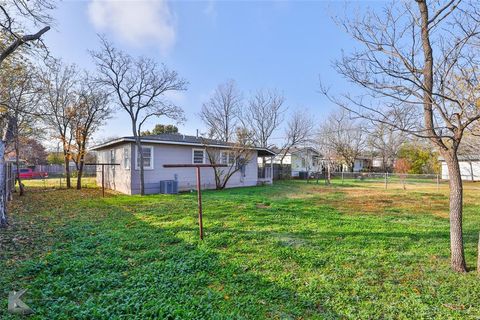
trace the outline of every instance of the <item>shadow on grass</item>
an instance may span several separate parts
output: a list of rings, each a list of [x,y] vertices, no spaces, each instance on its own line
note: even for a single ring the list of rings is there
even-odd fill
[[[281,318],[314,317],[338,318],[334,312],[327,310],[316,301],[308,301],[295,292],[272,282],[220,256],[206,244],[194,240],[188,242],[176,236],[177,228],[166,229],[153,226],[120,208],[100,199],[86,207],[78,206],[78,210],[95,210],[91,213],[71,220],[58,230],[58,242],[50,253],[43,258],[25,261],[17,274],[18,280],[15,285],[29,290],[26,301],[36,312],[35,317],[39,319],[67,318],[84,319],[143,318],[174,319]],[[0,316],[8,318],[2,309]]]

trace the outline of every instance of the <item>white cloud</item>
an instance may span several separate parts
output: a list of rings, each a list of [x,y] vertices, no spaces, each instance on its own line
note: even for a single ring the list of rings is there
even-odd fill
[[[111,32],[116,37],[132,45],[138,46],[147,45],[157,45],[165,55],[174,46],[176,37],[174,16],[172,13],[166,0],[129,0],[125,1],[119,0],[91,0],[88,6],[88,12],[90,20],[98,31],[105,32]]]

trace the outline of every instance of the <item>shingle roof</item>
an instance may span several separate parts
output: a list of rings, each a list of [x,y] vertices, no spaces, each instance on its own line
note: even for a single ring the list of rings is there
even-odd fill
[[[287,154],[292,154],[300,152],[305,150],[308,149],[319,155],[320,154],[315,148],[311,147],[293,147],[289,149]],[[279,148],[275,147],[271,149],[271,150],[278,154],[282,152],[283,151]]]
[[[231,147],[235,145],[232,143],[228,143],[218,140],[194,136],[179,134],[162,134],[158,135],[149,135],[141,137],[142,142],[147,143],[161,143],[170,144],[191,145],[206,146]],[[132,136],[128,136],[120,138],[111,140],[91,148],[93,150],[98,150],[117,144],[125,142],[134,142],[135,138]],[[252,147],[252,149],[263,151],[268,154],[274,155],[275,153],[269,149],[265,148]]]
[[[200,137],[188,135],[180,134],[174,134],[166,133],[164,134],[155,135],[151,135],[141,136],[142,140],[166,141],[173,142],[191,143],[198,144],[219,145],[226,146],[230,146],[234,144],[224,142],[220,140],[211,139]],[[133,135],[125,138],[134,139]]]
[[[470,154],[472,155],[462,154],[464,155],[460,154],[457,156],[459,161],[479,161],[480,159],[480,155],[476,155]],[[439,156],[438,159],[440,161],[445,161],[445,159],[441,156]]]

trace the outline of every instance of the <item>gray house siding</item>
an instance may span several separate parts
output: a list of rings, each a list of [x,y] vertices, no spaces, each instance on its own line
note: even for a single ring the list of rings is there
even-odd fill
[[[106,188],[128,194],[131,194],[131,165],[126,165],[125,160],[125,151],[129,154],[131,160],[133,150],[131,142],[111,147],[110,148],[97,151],[98,163],[111,163],[113,162],[121,164],[116,166],[105,166],[105,170],[104,175]],[[96,175],[97,185],[101,186],[102,180],[102,176],[100,172]],[[97,169],[101,170],[100,165]],[[113,154],[114,159],[111,158]]]
[[[195,168],[164,168],[163,164],[192,164],[193,149],[204,149],[201,147],[184,145],[158,144],[143,143],[142,145],[146,147],[153,147],[153,169],[145,169],[144,180],[145,178],[145,194],[158,194],[160,191],[160,180],[178,180],[180,191],[186,191],[196,189],[196,179]],[[111,150],[114,150],[115,157],[114,161],[121,164],[115,168],[109,166],[105,171],[105,182],[106,188],[119,191],[128,194],[140,194],[140,170],[136,167],[137,154],[135,145],[132,143],[123,143],[118,145],[97,151],[99,162],[111,162],[110,154]],[[246,166],[244,174],[237,172],[228,180],[227,187],[255,186],[258,180],[257,151],[252,151],[251,158]],[[201,168],[201,181],[203,189],[213,189],[217,186],[215,184],[214,172],[212,168]],[[124,161],[124,148],[130,148],[130,169],[125,168]],[[97,183],[101,185],[101,175],[97,175]],[[204,161],[208,162],[208,158]]]
[[[164,168],[163,164],[191,164],[193,149],[201,149],[203,148],[189,146],[177,145],[143,144],[146,146],[153,146],[154,156],[154,169],[145,169],[145,194],[155,194],[160,192],[160,180],[177,180],[181,191],[196,189],[196,177],[194,168]],[[252,160],[246,165],[245,177],[242,177],[241,172],[236,172],[229,181],[226,187],[252,186],[257,184],[257,179],[256,152],[252,152]],[[212,168],[201,168],[201,180],[203,189],[211,189],[215,188],[215,183],[214,172]],[[140,170],[133,166],[132,177],[132,194],[136,194],[140,193]]]

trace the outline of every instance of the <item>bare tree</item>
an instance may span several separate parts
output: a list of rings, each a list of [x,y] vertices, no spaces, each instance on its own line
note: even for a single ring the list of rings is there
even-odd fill
[[[366,143],[367,135],[364,129],[364,124],[350,117],[350,113],[344,110],[338,110],[331,113],[327,119],[322,123],[319,132],[320,139],[323,145],[322,149],[324,154],[328,154],[333,157],[334,156],[347,166],[349,171],[353,171],[355,160],[362,155],[366,147]]]
[[[395,160],[402,145],[407,139],[406,133],[380,122],[375,122],[367,131],[368,136],[367,143],[374,155],[379,156],[382,160],[382,169],[385,171],[391,171]]]
[[[291,116],[287,122],[287,126],[285,130],[285,142],[281,149],[280,154],[280,164],[283,164],[284,159],[291,149],[298,146],[305,145],[312,142],[312,138],[314,131],[314,117],[310,114],[304,110],[296,110]]]
[[[131,121],[132,131],[139,156],[138,160],[140,171],[140,193],[144,196],[144,157],[141,144],[141,130],[146,121],[153,117],[165,117],[179,121],[183,120],[183,110],[172,102],[167,99],[167,93],[186,90],[187,82],[178,75],[176,71],[170,70],[164,65],[159,66],[156,62],[151,59],[144,57],[135,58],[115,48],[104,38],[100,38],[102,49],[98,51],[92,51],[91,54],[96,64],[99,75],[98,83],[109,89],[115,98],[118,107],[129,115]]]
[[[74,145],[72,149],[72,157],[75,162],[77,170],[77,190],[81,189],[81,182],[85,162],[85,158],[87,150],[87,146],[92,136],[111,116],[113,111],[109,103],[109,95],[103,88],[98,86],[86,72],[81,81],[82,84],[77,93],[77,99],[74,110],[73,118],[71,122],[71,136],[73,137]]]
[[[0,227],[4,227],[8,224],[6,203],[11,193],[5,187],[5,152],[15,151],[17,173],[17,179],[20,191],[20,196],[24,194],[23,184],[21,182],[19,174],[19,157],[22,138],[27,138],[35,132],[36,118],[31,117],[31,111],[35,109],[38,103],[38,95],[35,89],[32,69],[29,65],[9,62],[0,71],[0,105],[2,110],[0,118],[0,126],[6,129],[3,135],[2,145],[0,149],[0,175],[2,178],[2,186],[0,189]]]
[[[19,186],[19,196],[24,195],[24,187],[21,181],[19,171],[20,166],[21,140],[32,136],[39,133],[39,131],[36,126],[38,121],[38,117],[31,116],[37,111],[40,99],[39,89],[36,85],[35,73],[32,66],[24,64],[10,64],[8,67],[4,66],[0,74],[2,81],[2,86],[4,89],[2,93],[3,106],[6,110],[7,116],[10,120],[12,125],[12,141],[8,141],[7,150],[11,149],[15,153],[17,173],[16,179]]]
[[[78,84],[78,70],[75,65],[64,65],[60,60],[53,60],[48,63],[46,68],[42,71],[40,76],[43,95],[42,101],[43,111],[43,119],[46,125],[51,131],[54,137],[62,143],[67,188],[71,188],[70,160],[72,159],[72,147],[73,137],[70,130],[75,114],[75,94]]]
[[[314,140],[314,144],[319,152],[320,154],[320,158],[317,162],[317,172],[323,171],[325,175],[325,183],[329,186],[331,183],[331,175],[333,170],[340,164],[343,166],[343,162],[338,160],[335,150],[329,140],[331,136],[326,131],[322,131],[321,127]]]
[[[55,8],[54,2],[49,0],[33,0],[29,1],[19,0],[4,1],[0,5],[0,26],[1,30],[0,43],[0,66],[4,60],[16,51],[20,47],[30,42],[34,42],[41,41],[41,37],[50,29],[49,25],[52,20],[49,11]],[[36,33],[29,33],[23,29],[28,25],[38,29]]]
[[[231,178],[237,172],[241,175],[239,179],[244,179],[246,172],[245,172],[247,164],[253,159],[254,153],[251,134],[246,130],[245,130],[240,127],[236,131],[235,138],[235,142],[229,142],[230,148],[219,148],[210,143],[209,139],[203,139],[206,153],[209,163],[214,164],[222,164],[227,166],[225,167],[213,167],[216,186],[216,189],[224,189]]]
[[[46,12],[54,7],[52,3],[48,0],[34,0],[30,1],[13,0],[0,3],[0,26],[1,30],[0,37],[0,66],[2,66],[3,62],[21,47],[28,43],[41,41],[41,36],[51,28],[49,26],[45,26],[35,33],[30,34],[24,30],[26,24],[32,25],[36,27],[40,24],[47,24],[51,21],[50,17]],[[7,140],[12,137],[13,119],[8,117],[7,112],[1,112],[0,115],[3,133],[0,142],[0,227],[7,226],[6,200],[5,196],[6,192],[6,187],[4,167],[5,163],[4,156]]]
[[[381,12],[369,11],[357,18],[349,18],[339,23],[353,37],[362,48],[336,62],[336,70],[350,82],[362,88],[362,93],[357,96],[347,93],[340,95],[331,95],[323,85],[321,91],[337,104],[373,121],[382,122],[409,133],[429,140],[445,159],[449,173],[450,199],[450,230],[451,268],[458,272],[466,272],[462,225],[463,203],[463,189],[457,152],[465,130],[480,118],[478,105],[479,97],[479,59],[480,11],[478,2],[457,0],[437,1],[418,0],[414,1],[390,3]],[[398,123],[389,116],[402,108],[407,109],[412,121],[408,123]]]
[[[5,227],[8,225],[7,202],[7,195],[5,176],[6,176],[5,167],[5,156],[0,156],[0,177],[2,183],[2,187],[0,187],[0,227]],[[2,135],[0,146],[0,155],[5,155],[5,149],[7,142],[13,140],[13,130],[14,122],[12,117],[5,116],[3,113],[0,118],[0,128],[4,128]]]
[[[273,133],[277,131],[284,119],[284,111],[283,107],[285,100],[284,96],[274,90],[259,90],[254,96],[250,98],[248,104],[243,113],[241,119],[243,126],[249,130],[253,135],[254,142],[258,147],[268,148],[272,146],[271,139]]]
[[[239,116],[242,105],[242,97],[233,80],[228,81],[219,85],[216,89],[209,101],[203,104],[201,111],[199,115],[201,119],[207,127],[210,138],[220,140],[225,142],[229,142],[233,140],[239,121]]]

